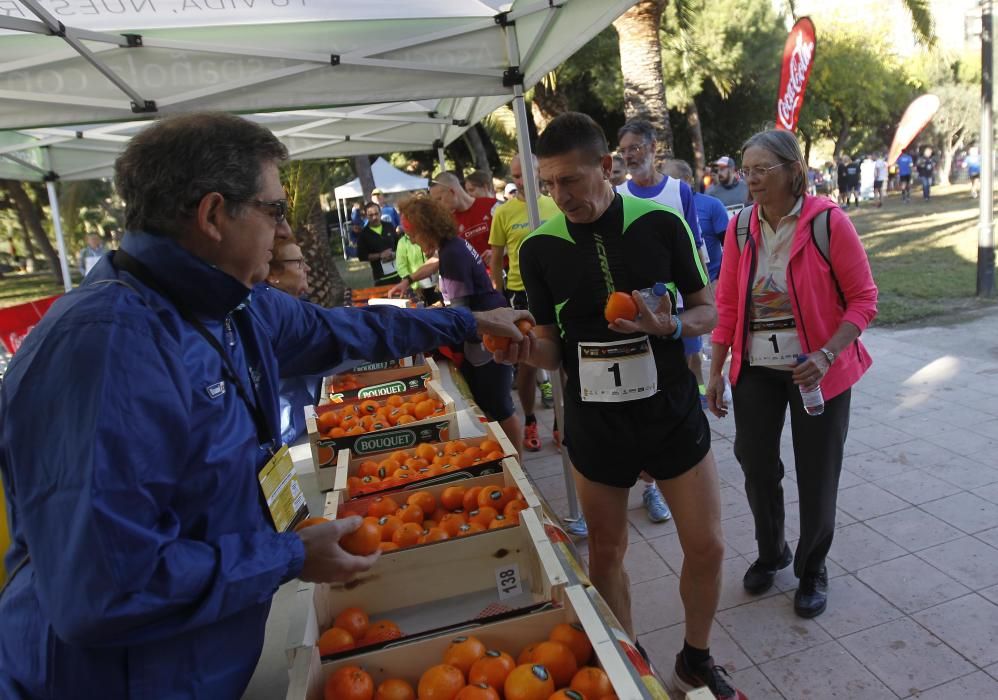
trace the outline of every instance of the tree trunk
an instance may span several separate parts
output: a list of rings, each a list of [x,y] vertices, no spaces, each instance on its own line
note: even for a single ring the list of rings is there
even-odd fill
[[[668,117],[661,61],[661,48],[659,36],[660,23],[665,0],[641,0],[613,23],[618,33],[625,102],[625,116],[628,120],[638,118],[647,120],[652,123],[658,136],[657,159],[670,157],[673,152],[673,136]]]
[[[488,155],[476,124],[467,130],[463,136],[474,161],[476,169],[486,171],[491,177],[491,169],[488,158]]]
[[[31,234],[19,212],[16,212],[18,216],[21,225],[20,227],[25,249],[25,256],[27,260],[34,260],[36,256]]]
[[[812,146],[813,139],[810,133],[805,131],[801,130],[801,134],[804,140],[804,157],[805,163],[810,163],[810,154]]]
[[[842,125],[834,142],[833,153],[833,159],[837,161],[847,144],[850,133],[850,123],[848,119],[843,119]]]
[[[556,90],[549,74],[534,86],[534,93],[531,108],[536,126],[539,131],[543,131],[549,122],[559,115],[569,110],[568,100]]]
[[[943,151],[941,155],[940,166],[936,172],[936,184],[950,185],[950,175],[954,154],[963,148],[963,136],[957,138],[952,142],[946,139],[943,144]]]
[[[703,182],[703,178],[706,166],[704,145],[701,124],[697,106],[694,100],[691,99],[686,109],[686,115],[691,134],[692,149],[694,156],[694,167],[695,181],[698,189]]]
[[[30,232],[36,245],[40,248],[48,262],[54,279],[59,285],[63,284],[62,272],[59,258],[42,225],[42,221],[39,212],[41,207],[30,198],[20,182],[12,180],[0,180],[0,186],[6,192],[16,208],[18,217],[24,229]]]
[[[370,202],[372,198],[372,192],[376,186],[371,168],[371,163],[367,155],[354,156],[354,167],[360,182],[363,193],[364,202]]]
[[[294,233],[306,262],[311,269],[308,274],[310,290],[309,299],[315,303],[328,308],[342,306],[346,287],[337,267],[327,239],[325,218],[325,214],[318,202],[318,191],[315,190],[315,206],[306,224],[298,228]]]

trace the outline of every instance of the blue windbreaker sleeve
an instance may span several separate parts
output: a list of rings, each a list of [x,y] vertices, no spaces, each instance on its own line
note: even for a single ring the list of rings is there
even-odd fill
[[[82,323],[63,323],[47,337],[44,350],[33,354],[20,386],[32,388],[33,411],[6,406],[3,429],[10,460],[23,466],[15,471],[19,530],[26,540],[40,602],[60,639],[85,646],[122,645],[168,638],[268,601],[281,583],[300,572],[305,554],[296,534],[279,534],[261,517],[245,518],[246,502],[257,508],[254,464],[232,463],[227,471],[210,469],[196,459],[192,441],[190,371],[176,342],[145,319],[119,309],[114,319],[100,313]],[[221,479],[249,484],[233,504],[216,503],[206,507],[234,506],[234,514],[202,533],[203,523],[180,517],[180,509],[192,507],[177,495],[183,485],[197,479]],[[39,415],[51,416],[46,425],[34,423]]]
[[[255,290],[252,307],[267,327],[278,359],[282,377],[320,373],[344,362],[379,361],[402,357],[475,338],[477,325],[470,311],[462,308],[434,309],[402,309],[390,306],[371,306],[363,308],[325,308],[306,302],[302,302],[282,292],[260,287]]]
[[[694,237],[697,247],[703,245],[703,241],[699,224],[699,221],[691,188],[685,183],[680,181],[680,195],[683,206],[683,215],[689,225]]]

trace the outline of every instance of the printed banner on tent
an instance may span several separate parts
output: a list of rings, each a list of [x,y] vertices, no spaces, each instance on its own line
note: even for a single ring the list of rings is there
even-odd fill
[[[11,307],[0,309],[0,340],[6,348],[9,353],[15,353],[29,333],[35,326],[49,308],[61,295],[50,297]]]
[[[807,84],[814,62],[816,43],[815,28],[809,17],[801,17],[791,30],[785,44],[777,106],[776,127],[784,130],[795,131]]]
[[[916,137],[931,119],[939,108],[941,102],[937,96],[930,94],[926,94],[917,98],[909,105],[900,121],[890,148],[887,161],[888,165],[894,164],[904,150]]]

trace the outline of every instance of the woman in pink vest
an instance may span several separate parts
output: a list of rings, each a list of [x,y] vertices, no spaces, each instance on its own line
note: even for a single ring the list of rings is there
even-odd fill
[[[863,246],[849,218],[830,199],[807,195],[807,168],[797,140],[790,131],[774,130],[756,133],[743,146],[742,171],[755,204],[744,216],[732,218],[727,229],[717,294],[718,323],[712,335],[713,351],[707,395],[710,410],[720,418],[727,414],[722,368],[731,350],[730,374],[736,426],[734,453],[744,471],[746,493],[754,518],[759,555],[742,579],[746,591],[758,595],[771,588],[777,571],[794,563],[794,572],[800,580],[794,601],[795,612],[802,617],[814,617],[826,610],[828,581],[825,562],[834,534],[837,492],[849,420],[851,388],[871,365],[871,359],[858,337],[876,315],[877,291]],[[792,553],[785,538],[780,438],[789,405],[800,512],[800,540]],[[818,386],[823,397],[823,411],[816,406]],[[802,395],[806,393],[810,408],[806,411]]]

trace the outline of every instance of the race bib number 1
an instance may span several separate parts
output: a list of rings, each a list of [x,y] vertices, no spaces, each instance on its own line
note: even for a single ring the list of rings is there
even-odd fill
[[[624,402],[645,398],[657,392],[657,369],[648,337],[603,343],[578,343],[581,400],[588,402]]]
[[[790,318],[765,321],[752,321],[751,328],[749,360],[752,365],[759,366],[794,366],[797,362],[797,357],[802,353],[802,349],[795,325],[794,320]]]

